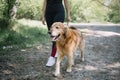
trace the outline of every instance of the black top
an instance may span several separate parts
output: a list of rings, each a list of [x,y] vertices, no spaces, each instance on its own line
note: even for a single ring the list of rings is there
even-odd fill
[[[62,3],[62,0],[47,0],[46,10],[45,15],[46,20],[48,28],[49,31],[51,26],[54,22],[64,22],[65,14],[64,7]]]
[[[50,4],[57,4],[62,3],[62,0],[47,0],[47,3]]]
[[[55,13],[56,15],[56,12],[64,12],[63,3],[62,5],[62,0],[47,0],[46,12],[48,13]],[[52,14],[52,15],[53,15],[54,14]]]

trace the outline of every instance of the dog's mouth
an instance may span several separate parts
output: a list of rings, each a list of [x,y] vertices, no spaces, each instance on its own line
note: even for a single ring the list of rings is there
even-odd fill
[[[51,36],[51,41],[55,41],[59,38],[60,34],[59,34],[56,36],[51,35],[50,38]]]

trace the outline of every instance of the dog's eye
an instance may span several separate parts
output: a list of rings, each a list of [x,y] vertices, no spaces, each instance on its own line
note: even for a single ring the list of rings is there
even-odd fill
[[[59,29],[58,25],[57,27],[56,25],[56,29]]]

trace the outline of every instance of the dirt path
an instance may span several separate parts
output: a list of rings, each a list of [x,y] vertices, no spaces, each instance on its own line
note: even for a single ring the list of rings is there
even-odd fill
[[[35,48],[22,50],[16,51],[9,51],[10,57],[12,56],[12,58],[16,58],[16,54],[17,55],[20,62],[14,62],[6,61],[0,62],[0,80],[120,80],[120,26],[118,25],[107,26],[105,25],[97,25],[99,26],[89,25],[91,26],[86,25],[83,27],[79,25],[76,26],[82,28],[83,31],[85,31],[84,35],[85,37],[86,42],[85,53],[85,62],[81,62],[80,60],[79,51],[78,49],[75,56],[75,64],[73,67],[73,71],[70,73],[66,73],[66,57],[63,62],[62,60],[61,67],[61,72],[64,78],[60,79],[53,77],[54,67],[56,66],[50,67],[45,67],[46,62],[48,57],[49,57],[51,49],[51,43],[46,44],[46,46],[36,46]],[[9,53],[4,51],[0,53]],[[24,57],[24,59],[21,58]]]

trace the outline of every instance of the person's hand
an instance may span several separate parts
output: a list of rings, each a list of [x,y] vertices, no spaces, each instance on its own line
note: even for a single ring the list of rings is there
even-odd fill
[[[45,22],[45,18],[43,16],[42,20],[42,24],[45,25],[46,23]]]
[[[67,26],[71,20],[71,17],[69,16],[67,16]]]

